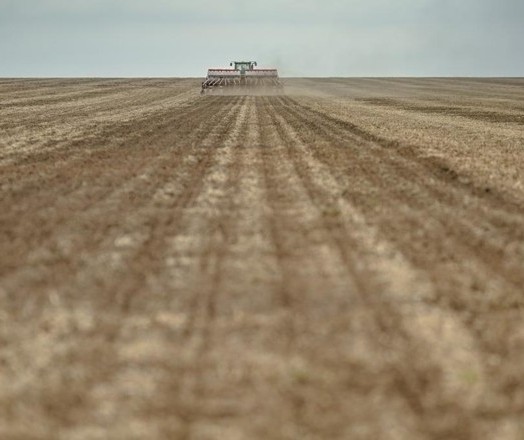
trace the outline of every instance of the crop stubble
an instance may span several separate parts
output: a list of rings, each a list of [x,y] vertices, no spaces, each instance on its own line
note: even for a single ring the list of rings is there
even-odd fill
[[[47,439],[143,438],[416,439],[520,439],[524,434],[524,382],[520,371],[524,361],[524,228],[522,164],[524,160],[523,80],[426,79],[288,79],[286,96],[198,96],[198,83],[192,80],[0,80],[0,302],[0,438]]]

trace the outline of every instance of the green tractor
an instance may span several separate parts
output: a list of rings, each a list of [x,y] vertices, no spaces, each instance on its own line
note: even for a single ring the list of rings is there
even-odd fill
[[[257,68],[257,61],[234,61],[230,63],[230,68],[210,68],[206,78],[202,84],[202,93],[223,88],[234,88],[236,87],[247,88],[245,87],[258,89],[262,88],[281,89],[282,85],[279,78],[277,69],[271,68]]]

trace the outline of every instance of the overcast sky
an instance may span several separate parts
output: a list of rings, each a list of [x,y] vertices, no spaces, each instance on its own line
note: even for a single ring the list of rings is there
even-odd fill
[[[262,65],[278,67],[284,76],[524,76],[524,0],[168,0],[0,0],[0,76],[204,76],[207,67],[226,65],[233,59],[257,60]]]

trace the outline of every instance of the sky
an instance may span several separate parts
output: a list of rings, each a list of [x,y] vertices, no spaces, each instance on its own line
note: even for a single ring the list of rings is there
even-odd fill
[[[227,66],[231,60],[257,60],[260,66],[277,67],[282,76],[524,76],[524,0],[199,0],[0,0],[0,76],[5,77],[181,77],[204,77],[208,67]]]

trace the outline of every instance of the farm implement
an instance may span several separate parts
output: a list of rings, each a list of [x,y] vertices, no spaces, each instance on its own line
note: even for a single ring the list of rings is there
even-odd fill
[[[278,75],[277,69],[269,68],[256,68],[258,62],[252,61],[234,61],[230,63],[230,68],[210,68],[206,78],[202,83],[202,93],[218,90],[229,90],[237,88],[242,89],[269,89],[278,91],[283,87]]]

